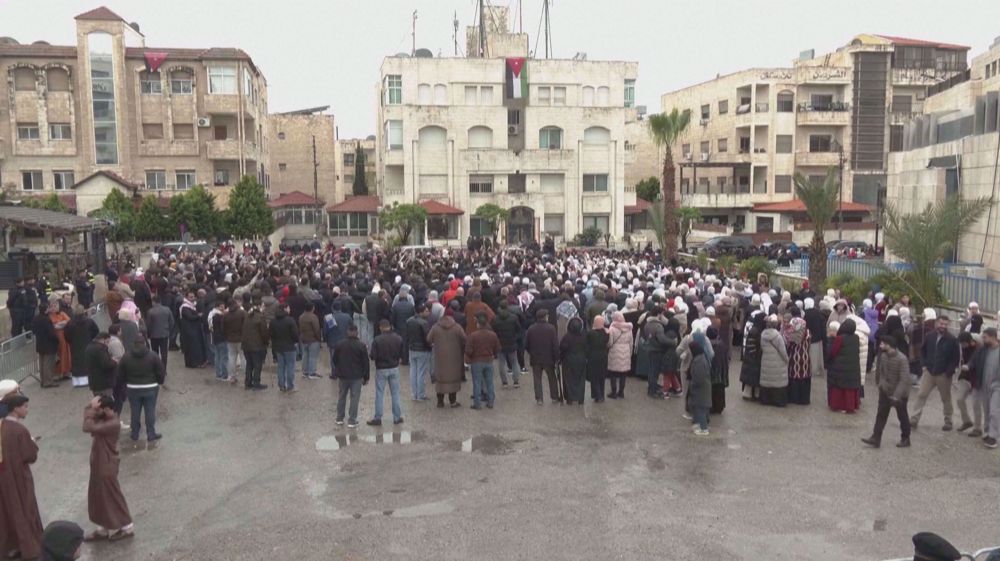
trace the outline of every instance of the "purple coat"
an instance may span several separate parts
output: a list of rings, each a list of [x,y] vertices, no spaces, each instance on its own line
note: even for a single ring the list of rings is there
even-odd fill
[[[876,333],[879,327],[878,322],[878,311],[873,308],[866,308],[863,313],[864,319],[869,328],[869,342],[876,342]]]

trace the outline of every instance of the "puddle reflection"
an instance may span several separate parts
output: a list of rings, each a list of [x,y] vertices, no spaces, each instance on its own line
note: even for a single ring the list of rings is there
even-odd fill
[[[388,432],[356,435],[352,434],[327,435],[319,438],[316,442],[315,447],[317,451],[337,451],[358,443],[373,444],[398,444],[405,445],[423,440],[422,432],[401,431],[399,432]]]

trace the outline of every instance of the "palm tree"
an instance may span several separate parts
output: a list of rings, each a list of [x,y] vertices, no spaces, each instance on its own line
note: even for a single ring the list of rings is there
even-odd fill
[[[809,281],[816,290],[820,290],[826,280],[827,274],[827,255],[824,235],[826,227],[832,220],[838,210],[839,204],[840,185],[834,168],[830,167],[822,184],[815,184],[799,172],[794,177],[796,197],[803,202],[814,229],[809,254]]]
[[[903,215],[896,205],[887,202],[884,212],[884,226],[886,248],[911,267],[909,272],[901,276],[914,291],[914,301],[924,305],[940,303],[940,280],[935,267],[956,248],[959,240],[979,220],[992,204],[991,199],[986,197],[972,200],[963,200],[956,196],[950,196],[929,205],[919,214]]]
[[[689,124],[691,113],[686,109],[682,111],[675,108],[669,113],[663,113],[649,116],[649,130],[655,145],[664,148],[664,157],[661,182],[663,195],[663,226],[667,229],[663,238],[665,245],[660,245],[665,257],[676,257],[677,247],[678,229],[676,185],[674,175],[675,168],[672,155],[672,146]]]

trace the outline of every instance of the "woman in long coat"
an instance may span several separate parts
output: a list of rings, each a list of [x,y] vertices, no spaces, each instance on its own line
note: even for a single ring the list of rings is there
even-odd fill
[[[556,308],[556,318],[557,334],[560,342],[568,331],[568,323],[575,317],[579,317],[579,311],[576,306],[572,301],[568,293],[562,292],[560,297],[561,301]]]
[[[118,481],[119,465],[118,440],[122,426],[114,410],[114,402],[112,398],[104,396],[96,396],[87,406],[84,414],[83,431],[92,435],[92,443],[90,461],[91,469],[88,490],[88,509],[90,520],[99,527],[87,536],[87,540],[107,539],[114,541],[133,536],[132,518]]]
[[[828,372],[829,383],[828,404],[832,410],[847,413],[852,413],[857,410],[860,405],[861,372],[859,339],[856,335],[856,326],[854,320],[848,319],[842,323],[830,346]]]
[[[181,348],[184,356],[185,368],[200,368],[206,366],[208,357],[202,332],[203,316],[197,310],[193,292],[188,294],[180,308],[180,336]]]
[[[764,313],[756,310],[749,321],[750,329],[744,338],[740,379],[742,386],[744,400],[757,400],[761,374],[761,334],[764,329]]]
[[[567,404],[577,403],[583,405],[585,394],[587,370],[587,354],[583,320],[577,316],[568,322],[566,335],[560,339],[560,366],[563,379],[565,400]]]
[[[724,411],[726,404],[726,390],[729,384],[729,377],[730,357],[729,352],[730,346],[723,340],[727,337],[731,338],[732,334],[731,328],[722,331],[710,326],[706,333],[713,350],[710,375],[712,388],[712,397],[711,414],[719,415]]]
[[[58,364],[56,372],[62,379],[70,376],[72,365],[71,348],[66,336],[65,329],[70,319],[68,315],[61,311],[58,300],[51,300],[49,305],[48,312],[49,317],[55,328],[57,337],[59,341],[58,350]]]
[[[623,312],[614,312],[612,324],[608,331],[609,341],[608,366],[608,373],[610,380],[610,392],[607,397],[614,399],[624,398],[624,390],[626,378],[632,367],[633,328],[631,324],[625,321]]]
[[[609,335],[604,325],[604,319],[602,315],[595,315],[592,329],[586,333],[587,377],[591,387],[591,397],[595,402],[600,403],[604,401],[604,384],[608,368]]]
[[[762,332],[760,337],[761,355],[759,402],[762,404],[783,407],[787,404],[788,370],[789,359],[785,342],[778,329],[780,325],[778,318],[774,316],[769,316],[766,329]]]
[[[447,393],[451,407],[459,407],[457,400],[457,393],[461,390],[462,380],[464,373],[464,357],[466,338],[464,330],[455,320],[453,316],[445,315],[435,323],[428,334],[427,338],[432,348],[437,404],[439,408],[444,408],[444,397]]]
[[[98,335],[99,329],[94,321],[86,316],[86,311],[82,306],[77,305],[73,317],[66,326],[65,334],[70,344],[73,381],[74,388],[88,385],[89,373],[86,366],[85,351],[90,342]]]
[[[792,318],[784,331],[784,337],[789,358],[788,371],[788,402],[795,404],[806,405],[810,404],[811,385],[810,358],[809,353],[810,341],[809,334],[805,320],[801,318]]]

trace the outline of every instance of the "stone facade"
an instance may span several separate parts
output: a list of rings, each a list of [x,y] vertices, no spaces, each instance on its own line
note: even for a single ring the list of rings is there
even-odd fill
[[[313,158],[313,139],[315,137],[318,188],[318,198],[328,204],[338,200],[337,175],[339,168],[336,153],[336,130],[334,116],[320,113],[293,112],[281,114],[272,114],[269,119],[271,146],[270,161],[271,199],[293,191],[299,191],[312,195],[314,191]]]
[[[239,49],[145,48],[145,37],[134,27],[104,7],[76,16],[76,46],[0,43],[0,70],[5,76],[6,93],[0,99],[0,142],[0,186],[16,195],[70,189],[76,181],[103,169],[142,186],[142,190],[169,196],[192,185],[203,184],[218,195],[220,205],[226,205],[229,189],[246,173],[268,185],[267,82],[248,55]],[[166,55],[157,72],[146,74],[146,55],[153,52]]]

